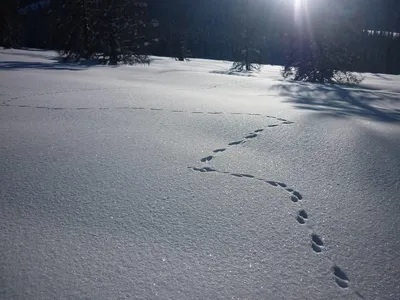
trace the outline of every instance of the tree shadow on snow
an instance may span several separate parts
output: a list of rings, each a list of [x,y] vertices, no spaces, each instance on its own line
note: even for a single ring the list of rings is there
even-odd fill
[[[385,74],[376,73],[372,73],[372,76],[382,79],[389,81],[391,80],[391,78],[384,75]]]
[[[90,63],[86,64],[85,63],[75,64],[71,64],[55,62],[34,62],[14,61],[5,61],[0,63],[0,71],[11,70],[29,69],[52,70],[59,70],[78,71],[87,69],[90,66],[95,65]]]
[[[210,71],[210,73],[214,74],[231,75],[247,77],[254,77],[253,72],[251,71],[245,71],[241,72],[235,71],[231,69],[227,69],[229,70],[218,70]]]
[[[52,61],[57,61],[59,57],[55,51],[47,50],[34,49],[24,48],[19,48],[17,49],[10,49],[2,51],[0,49],[0,53],[3,54],[10,56],[26,57],[38,59],[44,59]]]
[[[282,83],[274,86],[272,88],[278,90],[280,95],[288,98],[287,102],[293,103],[296,108],[301,109],[314,111],[338,117],[345,117],[358,116],[382,122],[400,122],[400,94],[382,91],[351,88],[335,85],[324,85],[301,83]]]

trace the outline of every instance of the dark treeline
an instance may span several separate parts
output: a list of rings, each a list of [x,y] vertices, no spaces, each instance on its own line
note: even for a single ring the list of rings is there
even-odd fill
[[[316,48],[323,55],[334,56],[336,61],[343,61],[343,52],[347,54],[345,68],[355,71],[400,74],[400,18],[400,0],[308,0],[304,7],[295,7],[293,0],[203,0],[199,1],[183,0],[41,0],[2,0],[0,6],[0,44],[11,47],[20,46],[61,50],[68,55],[77,55],[84,58],[94,53],[101,53],[109,57],[127,54],[139,56],[149,54],[174,57],[180,60],[191,57],[227,60],[243,62],[244,68],[249,69],[248,61],[264,64],[286,65],[289,56],[298,60],[312,55]],[[304,46],[315,41],[316,47]],[[328,52],[324,54],[321,50],[326,48]],[[350,61],[349,56],[357,58]],[[325,61],[323,67],[328,68]]]

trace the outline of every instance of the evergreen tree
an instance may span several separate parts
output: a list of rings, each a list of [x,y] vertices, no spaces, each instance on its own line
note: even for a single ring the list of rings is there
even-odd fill
[[[98,12],[96,8],[97,2],[96,0],[70,0],[63,2],[55,1],[51,2],[50,9],[51,13],[50,17],[51,23],[55,24],[54,39],[57,46],[60,50],[65,59],[74,59],[78,60],[82,58],[87,59],[91,58],[94,52],[94,39],[93,35],[95,31],[94,24],[95,19]]]
[[[176,0],[0,0],[0,44],[10,47],[18,44],[19,37],[25,46],[60,50],[67,59],[98,58],[108,63],[147,61],[146,54],[175,57],[178,61],[193,57],[236,61],[235,66],[238,70],[250,70],[257,67],[256,63],[286,65],[283,75],[293,79],[326,82],[353,80],[349,71],[400,73],[400,40],[396,33],[400,32],[400,0],[368,0],[334,0],[302,1],[309,6],[298,15],[298,23],[292,24],[295,19],[293,1],[239,0],[206,0],[198,1]],[[159,19],[160,25],[156,30],[150,18]],[[24,27],[20,36],[19,22]],[[18,17],[18,1],[22,8]],[[147,8],[142,2],[149,3]]]
[[[57,24],[54,36],[64,58],[78,60],[82,58],[87,59],[100,59],[105,63],[116,64],[120,61],[124,63],[149,62],[146,49],[154,40],[153,34],[154,28],[158,24],[153,20],[149,21],[146,12],[147,4],[142,1],[138,2],[129,0],[71,0],[64,3],[56,2],[51,6],[53,22]]]
[[[306,81],[322,83],[358,83],[362,78],[351,72],[355,68],[359,55],[357,52],[356,44],[362,34],[362,29],[357,22],[355,7],[343,0],[333,2],[321,0],[318,6],[315,2],[313,8],[307,6],[307,2],[303,2],[304,7],[302,7],[301,18],[296,25],[300,30],[292,32],[290,49],[282,75],[285,77],[300,81]]]
[[[232,68],[235,71],[249,71],[258,70],[260,67],[260,52],[259,47],[263,38],[261,30],[261,24],[259,16],[260,8],[260,3],[257,1],[239,1],[237,6],[238,10],[237,21],[238,26],[237,31],[240,35],[236,42],[236,46],[234,62]]]
[[[134,63],[149,63],[147,47],[156,40],[153,38],[154,28],[159,24],[154,20],[149,21],[146,12],[147,4],[144,2],[136,2],[128,0],[105,0],[106,6],[102,9],[103,17],[100,27],[97,33],[98,40],[101,41],[101,45],[102,51],[109,60],[109,64],[116,64],[120,61],[131,64]]]

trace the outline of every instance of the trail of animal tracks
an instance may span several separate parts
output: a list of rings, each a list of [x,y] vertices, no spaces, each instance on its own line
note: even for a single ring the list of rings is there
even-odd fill
[[[400,294],[400,213],[400,143],[398,95],[395,90],[400,78],[395,76],[378,77],[367,73],[364,85],[357,89],[289,83],[280,80],[278,67],[266,66],[252,77],[221,75],[230,65],[225,62],[197,60],[182,63],[166,58],[155,58],[151,66],[109,68],[102,66],[84,67],[54,64],[52,52],[33,50],[0,50],[0,196],[0,299],[7,299],[397,299]]]

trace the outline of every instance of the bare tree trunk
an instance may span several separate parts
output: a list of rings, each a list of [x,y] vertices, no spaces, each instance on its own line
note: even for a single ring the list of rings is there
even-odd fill
[[[246,36],[245,37],[245,58],[245,65],[246,71],[251,71],[251,65],[249,53],[249,42],[250,44],[249,37],[249,28],[246,28],[245,31]],[[248,19],[246,22],[246,26],[248,26]]]
[[[181,30],[180,43],[179,47],[180,45],[178,56],[178,60],[180,61],[184,61],[185,59],[185,54],[186,50],[185,45],[185,34],[183,29]]]
[[[181,21],[180,28],[181,26],[180,35],[180,43],[179,47],[178,59],[179,61],[183,61],[186,59],[187,45],[187,25],[186,16],[182,16]]]
[[[246,71],[251,71],[251,66],[249,50],[249,45],[250,41],[249,32],[250,31],[249,26],[250,21],[249,14],[249,3],[247,0],[245,8],[245,18],[244,16],[245,24],[245,65]]]
[[[110,64],[113,65],[117,65],[118,61],[116,45],[116,40],[115,42],[114,34],[111,34],[110,41]]]

